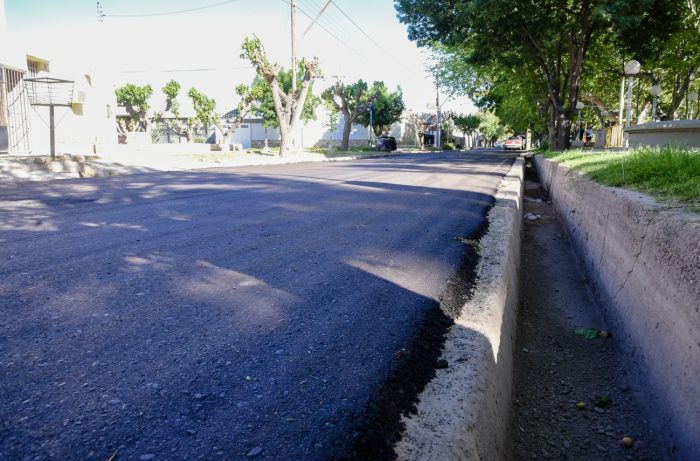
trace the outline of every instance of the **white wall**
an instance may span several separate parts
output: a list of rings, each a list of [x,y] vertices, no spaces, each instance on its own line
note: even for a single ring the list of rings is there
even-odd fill
[[[115,116],[116,100],[108,80],[99,74],[84,73],[64,67],[59,63],[50,62],[50,73],[42,72],[37,77],[48,76],[73,80],[73,97],[74,103],[72,107],[55,107],[55,121],[56,153],[93,154],[95,145],[109,145],[117,143],[116,120]],[[50,154],[49,107],[38,106],[30,109],[31,134],[30,134],[32,154]],[[78,103],[78,92],[83,92],[86,98],[82,104]]]

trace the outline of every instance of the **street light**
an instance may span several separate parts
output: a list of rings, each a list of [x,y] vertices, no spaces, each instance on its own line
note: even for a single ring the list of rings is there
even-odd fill
[[[631,109],[634,85],[634,76],[638,74],[641,68],[641,64],[637,60],[632,60],[625,63],[624,68],[625,74],[628,78],[627,112],[626,117],[625,127],[629,129],[631,122]],[[629,135],[625,130],[624,139],[624,147],[629,148]]]
[[[657,98],[662,94],[662,90],[660,84],[655,84],[648,90],[652,97],[652,122],[657,122]]]
[[[693,102],[697,101],[698,99],[698,93],[696,92],[690,92],[692,93],[688,93],[687,97],[689,102],[689,107],[690,109],[688,113],[688,119],[692,119],[693,118],[692,113],[693,115]]]
[[[371,149],[372,145],[372,140],[373,120],[373,104],[369,102],[368,108],[370,116],[370,121],[368,137],[369,135],[369,146]]]
[[[577,126],[576,137],[577,141],[580,135],[581,121],[581,112],[582,110],[585,106],[583,102],[579,101],[578,101],[575,106],[578,112],[578,117]]]

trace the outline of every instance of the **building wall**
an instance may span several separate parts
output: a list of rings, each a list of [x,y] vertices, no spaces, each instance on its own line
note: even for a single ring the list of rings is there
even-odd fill
[[[41,70],[31,77],[54,77],[73,81],[73,103],[72,107],[58,106],[54,107],[56,153],[70,153],[91,154],[95,152],[95,146],[101,144],[117,144],[115,112],[116,102],[113,90],[107,79],[96,73],[87,73],[57,62],[50,65],[50,72],[46,69]],[[26,133],[26,141],[16,145],[9,153],[19,155],[31,154],[40,155],[50,154],[50,109],[45,106],[32,106],[29,100],[17,103],[17,98],[8,97],[6,103],[11,104],[15,99],[15,106],[26,105],[22,110],[7,110],[10,131]],[[15,64],[13,72],[20,72],[24,74],[22,78],[29,78],[27,55],[29,50],[19,51],[18,47],[13,47],[12,53],[7,54],[3,48],[3,56],[10,56],[10,61]],[[24,91],[26,100],[29,93],[26,83],[16,86]],[[23,61],[17,65],[18,53],[23,57]],[[0,61],[7,66],[6,61]]]
[[[96,150],[96,146],[117,144],[116,119],[116,100],[106,78],[101,78],[99,74],[77,72],[52,65],[51,73],[42,73],[38,76],[52,75],[74,81],[73,99],[74,103],[71,107],[55,107],[55,123],[56,153],[93,154]],[[49,111],[48,107],[32,107],[32,134],[31,138],[32,154],[50,154]]]

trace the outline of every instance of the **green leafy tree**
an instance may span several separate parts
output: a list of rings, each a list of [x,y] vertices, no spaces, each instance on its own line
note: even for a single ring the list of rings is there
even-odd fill
[[[569,145],[569,132],[591,44],[600,36],[618,37],[638,27],[659,0],[589,0],[534,3],[529,0],[398,0],[395,3],[401,21],[408,24],[408,36],[422,46],[434,47],[439,46],[458,53],[465,59],[465,63],[477,68],[468,75],[489,85],[495,76],[505,77],[506,72],[520,73],[526,79],[532,79],[544,87],[547,119],[557,147],[564,148]],[[493,105],[502,105],[498,93],[487,87],[485,91],[494,97]],[[509,87],[501,85],[500,97],[511,100],[503,91]],[[475,91],[479,85],[471,85]]]
[[[235,88],[236,94],[241,98],[239,103],[232,116],[228,121],[228,127],[224,126],[216,111],[216,101],[194,88],[189,89],[188,95],[191,99],[196,116],[192,122],[200,124],[205,127],[213,125],[216,130],[217,143],[228,146],[232,135],[239,128],[247,114],[251,111],[256,100],[256,93],[246,85],[242,84]]]
[[[264,126],[274,128],[279,128],[279,121],[275,108],[274,100],[271,88],[267,82],[260,76],[255,76],[252,86],[256,100],[252,110],[259,116],[262,117]],[[313,86],[311,83],[308,92],[300,118],[305,122],[316,119],[316,110],[321,102],[320,98],[313,94]],[[281,88],[284,92],[291,92],[292,86],[292,70],[280,69],[277,76],[278,81]],[[296,73],[298,87],[302,85],[301,72]]]
[[[491,145],[499,139],[505,136],[507,130],[498,117],[494,113],[487,111],[479,112],[480,125],[479,123],[479,130],[487,142]]]
[[[163,94],[166,96],[166,104],[165,111],[169,111],[178,118],[179,116],[179,103],[178,99],[179,93],[181,89],[181,85],[175,80],[171,80],[165,84],[162,89]]]
[[[143,131],[150,133],[151,125],[151,120],[148,114],[150,108],[148,101],[151,97],[153,93],[151,85],[139,86],[129,83],[116,89],[115,92],[118,105],[125,107],[128,114],[128,119],[126,122],[122,121],[118,122],[118,130],[120,134],[124,135],[128,132]]]
[[[405,108],[401,89],[399,86],[393,93],[387,88],[383,82],[377,81],[372,86],[371,92],[375,96],[371,106],[372,129],[377,137],[388,131],[392,124],[400,121]],[[370,126],[370,111],[368,110],[360,113],[356,119],[359,124],[368,127]]]
[[[333,142],[333,134],[338,127],[339,119],[339,112],[334,105],[324,99],[324,104],[326,111],[326,118],[323,125],[330,133],[329,148],[332,148]]]
[[[366,82],[360,80],[354,83],[346,85],[342,82],[338,82],[333,86],[327,89],[320,96],[338,112],[342,113],[343,117],[342,148],[348,149],[350,136],[353,125],[361,114],[366,111],[369,104],[374,102],[377,97],[377,93],[371,91]]]
[[[198,90],[194,88],[191,88],[188,93],[191,100],[196,115],[195,120],[205,128],[212,125],[218,121],[218,117],[215,111],[216,109],[216,101]]]
[[[453,117],[455,126],[463,133],[471,139],[470,146],[474,146],[474,136],[479,127],[481,123],[481,118],[476,115],[466,115],[460,114]]]
[[[234,111],[233,117],[228,120],[228,128],[224,130],[221,124],[217,124],[217,129],[222,133],[224,146],[228,146],[231,137],[236,130],[238,130],[244,121],[246,116],[252,111],[257,100],[255,91],[250,87],[241,83],[235,89],[236,94],[240,97],[239,103]]]
[[[302,69],[300,85],[296,77],[297,69],[293,69],[293,76],[289,79],[292,83],[289,91],[285,91],[280,80],[280,71],[279,66],[270,63],[261,41],[256,37],[251,39],[245,37],[242,47],[241,58],[250,61],[256,69],[257,73],[267,84],[270,89],[280,134],[280,156],[285,157],[290,155],[295,146],[294,139],[295,129],[301,119],[306,100],[313,80],[321,75],[318,59],[307,60],[302,58],[298,65]]]
[[[185,137],[187,142],[191,142],[194,136],[194,132],[189,123],[182,121],[180,113],[180,105],[178,99],[179,94],[182,86],[175,80],[171,80],[166,83],[162,89],[162,91],[166,98],[165,112],[169,112],[176,118],[164,120],[165,125],[178,136]]]

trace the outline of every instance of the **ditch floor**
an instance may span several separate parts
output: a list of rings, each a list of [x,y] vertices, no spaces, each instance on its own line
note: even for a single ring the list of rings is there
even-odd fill
[[[645,399],[642,389],[624,372],[625,359],[616,343],[615,331],[608,331],[601,308],[597,305],[574,255],[565,230],[533,172],[532,164],[528,164],[525,185],[519,316],[515,360],[515,375],[514,404],[512,416],[513,456],[514,460],[553,459],[592,460],[660,460],[669,458],[663,453],[640,405]],[[575,330],[588,328],[610,333],[590,339],[575,334]],[[528,220],[528,212],[539,217]]]

